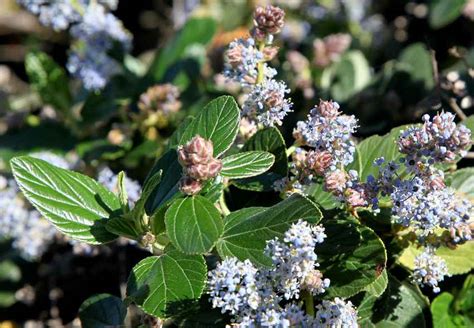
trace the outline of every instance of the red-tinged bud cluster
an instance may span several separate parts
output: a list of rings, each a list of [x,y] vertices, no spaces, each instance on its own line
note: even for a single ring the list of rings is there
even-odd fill
[[[281,30],[284,24],[285,12],[281,9],[274,6],[269,5],[265,7],[257,7],[254,13],[254,25],[253,36],[258,40],[263,40],[269,35],[278,34]]]
[[[182,192],[189,195],[197,194],[201,189],[204,181],[214,178],[219,174],[222,168],[222,163],[220,160],[213,158],[213,146],[212,142],[199,136],[196,136],[185,145],[178,148],[178,160],[183,167],[184,176],[181,180],[179,185]]]

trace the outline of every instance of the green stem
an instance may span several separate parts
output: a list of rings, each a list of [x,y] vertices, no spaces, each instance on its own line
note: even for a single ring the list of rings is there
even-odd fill
[[[309,291],[305,290],[303,290],[302,293],[302,299],[304,300],[305,306],[306,314],[311,316],[313,317],[315,316],[314,305],[314,301],[313,297]]]
[[[264,65],[264,61],[262,59],[257,65],[257,69],[258,73],[257,77],[256,84],[260,84],[263,82],[264,78],[264,69],[265,69]],[[263,52],[265,46],[265,42],[261,41],[259,45],[259,51],[262,52]]]
[[[219,206],[223,215],[226,216],[230,214],[231,212],[228,208],[225,201],[224,195],[224,191],[223,191],[219,199]]]
[[[291,146],[286,150],[286,156],[288,157],[292,155],[295,150],[296,150],[297,146],[295,144]]]

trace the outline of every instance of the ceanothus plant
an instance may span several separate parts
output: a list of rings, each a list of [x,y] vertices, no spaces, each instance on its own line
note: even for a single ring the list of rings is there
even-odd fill
[[[228,48],[225,76],[242,86],[243,101],[241,109],[231,96],[221,96],[211,101],[196,116],[186,119],[168,140],[167,148],[149,173],[140,193],[127,189],[125,173],[119,174],[115,193],[89,177],[29,156],[16,157],[10,162],[16,181],[30,203],[60,231],[72,239],[98,245],[123,237],[133,240],[150,251],[150,256],[139,262],[129,274],[126,300],[100,295],[86,300],[80,310],[80,318],[86,322],[95,307],[107,308],[106,316],[124,318],[128,304],[135,304],[148,315],[159,319],[166,325],[222,326],[228,324],[240,327],[354,327],[371,323],[378,307],[387,307],[392,299],[402,296],[412,307],[392,305],[412,323],[419,322],[424,301],[413,287],[397,280],[389,271],[399,262],[412,269],[411,282],[439,293],[439,283],[450,274],[450,265],[437,250],[454,252],[472,241],[472,204],[450,187],[448,166],[461,158],[472,142],[469,129],[454,122],[454,115],[447,112],[423,116],[423,125],[396,129],[386,136],[374,136],[356,144],[352,135],[358,127],[357,118],[344,114],[336,102],[321,100],[294,129],[295,144],[287,148],[278,128],[293,105],[285,96],[289,91],[284,82],[275,80],[276,71],[268,65],[279,51],[272,43],[283,26],[285,13],[277,7],[256,8],[251,38],[234,40]],[[231,211],[226,201],[230,188],[278,194],[283,198],[271,207],[246,207]],[[386,323],[397,319],[381,316],[377,322]],[[86,28],[86,18],[71,31]],[[407,252],[415,253],[407,266]]]

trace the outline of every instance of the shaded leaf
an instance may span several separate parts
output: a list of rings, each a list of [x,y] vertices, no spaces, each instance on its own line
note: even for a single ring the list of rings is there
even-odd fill
[[[120,298],[109,294],[99,294],[88,298],[88,299],[83,302],[79,309],[79,317],[83,328],[103,328],[113,326],[118,326],[122,325],[128,310]]]
[[[385,248],[383,243],[373,231],[367,227],[363,226],[352,220],[344,220],[332,218],[322,222],[327,237],[323,243],[319,245],[315,249],[323,274],[331,279],[331,286],[324,295],[325,298],[341,297],[345,298],[350,297],[360,292],[376,281],[378,277],[382,274],[386,264],[387,257]]]

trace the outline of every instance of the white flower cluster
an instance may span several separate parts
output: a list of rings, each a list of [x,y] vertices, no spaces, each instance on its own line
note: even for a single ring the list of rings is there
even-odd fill
[[[213,270],[209,274],[208,285],[210,297],[213,307],[221,308],[222,313],[230,313],[233,317],[233,324],[238,327],[337,327],[329,325],[337,322],[342,323],[344,327],[353,327],[357,321],[357,314],[349,301],[347,304],[337,298],[334,302],[339,308],[339,312],[326,304],[320,308],[316,308],[318,312],[315,317],[306,314],[301,308],[301,302],[298,302],[301,290],[305,290],[311,296],[323,293],[329,286],[329,279],[323,279],[321,272],[315,269],[318,265],[314,247],[325,240],[324,228],[320,226],[312,226],[304,221],[300,220],[292,225],[281,240],[277,238],[268,242],[264,253],[272,259],[272,266],[268,268],[257,268],[248,260],[241,262],[234,258],[228,258],[224,260]],[[290,302],[283,306],[281,301]]]

